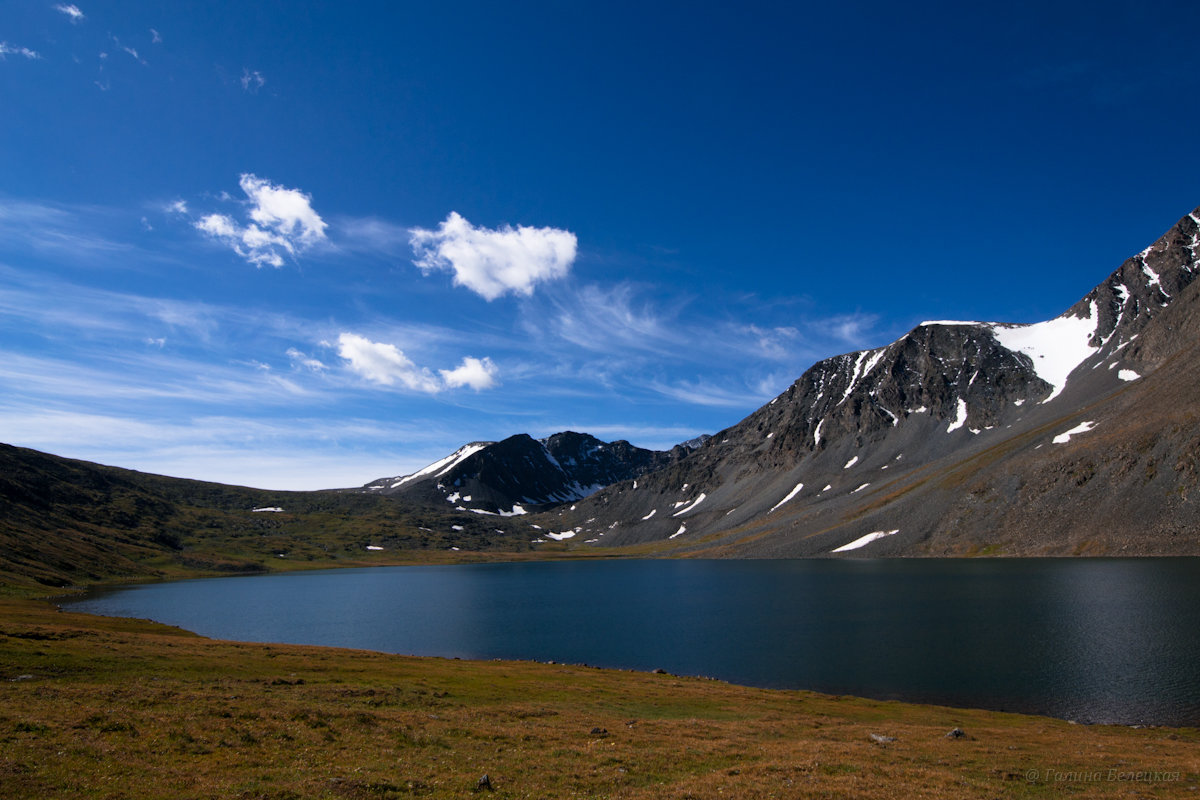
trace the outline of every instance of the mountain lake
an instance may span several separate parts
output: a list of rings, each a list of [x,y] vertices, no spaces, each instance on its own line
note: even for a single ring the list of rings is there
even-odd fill
[[[367,568],[204,579],[122,587],[63,601],[68,609],[104,615],[148,618],[220,639],[336,646],[425,656],[549,661],[713,677],[739,684],[1042,714],[1087,723],[1200,726],[1200,558],[1064,559],[734,560],[613,560]]]

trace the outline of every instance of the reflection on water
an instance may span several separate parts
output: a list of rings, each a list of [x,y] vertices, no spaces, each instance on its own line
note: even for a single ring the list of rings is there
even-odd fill
[[[1200,559],[1014,559],[1010,560],[925,560],[619,561],[378,568],[202,580],[132,587],[94,595],[71,605],[93,613],[147,617],[225,639],[333,645],[421,655],[548,660],[712,676],[738,683],[1040,713],[1086,722],[1200,725]]]

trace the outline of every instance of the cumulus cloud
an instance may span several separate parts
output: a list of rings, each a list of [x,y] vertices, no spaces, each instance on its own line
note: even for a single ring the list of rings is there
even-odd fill
[[[417,367],[403,352],[393,344],[376,342],[355,334],[343,333],[338,336],[338,355],[347,361],[351,370],[368,380],[382,385],[391,386],[398,382],[410,389],[436,394],[441,388],[441,384],[429,370]]]
[[[471,357],[465,357],[461,365],[453,370],[439,370],[445,385],[449,388],[467,386],[477,391],[494,387],[497,383],[496,377],[498,373],[498,369],[490,358],[479,359]]]
[[[85,19],[85,15],[75,4],[58,4],[53,7],[68,17],[74,25]]]
[[[434,230],[415,228],[410,231],[410,243],[417,258],[413,262],[426,274],[435,270],[453,272],[453,284],[464,286],[490,301],[510,292],[527,296],[532,294],[535,284],[563,277],[567,274],[576,256],[577,240],[573,233],[561,229],[524,226],[490,229],[474,226],[455,211]]]
[[[230,246],[237,254],[256,266],[268,265],[281,268],[285,256],[292,256],[326,240],[326,224],[312,207],[310,196],[298,190],[275,185],[248,172],[240,177],[240,185],[247,198],[249,222],[244,225],[228,215],[215,213],[205,215],[193,224],[198,230]],[[186,214],[186,205],[180,201],[169,207],[173,211]]]
[[[0,41],[0,60],[3,60],[6,55],[18,55],[32,60],[36,60],[41,58],[40,54],[35,51],[28,48],[11,45],[6,42]]]
[[[338,355],[346,361],[350,370],[369,381],[385,386],[400,385],[414,391],[435,394],[445,389],[467,386],[478,391],[496,386],[498,370],[491,360],[466,357],[458,367],[452,370],[440,370],[441,379],[426,368],[419,367],[393,344],[372,341],[356,334],[345,332],[338,336]]]

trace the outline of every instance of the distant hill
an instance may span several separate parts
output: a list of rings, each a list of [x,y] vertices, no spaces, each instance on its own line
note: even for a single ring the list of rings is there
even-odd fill
[[[224,572],[261,571],[283,560],[321,562],[360,558],[370,553],[368,547],[392,549],[528,549],[528,536],[505,526],[502,520],[488,520],[452,509],[415,509],[386,497],[342,492],[276,492],[165,477],[57,457],[27,449],[0,444],[0,583],[57,586],[108,579],[169,576],[183,570]]]

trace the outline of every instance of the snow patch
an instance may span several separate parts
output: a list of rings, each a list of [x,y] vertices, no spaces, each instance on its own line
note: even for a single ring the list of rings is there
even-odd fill
[[[548,537],[557,541],[562,541],[576,536],[576,531],[572,530],[559,533],[546,533]]]
[[[766,439],[768,439],[768,440],[773,438],[775,434],[774,432],[771,432],[767,434]]]
[[[844,402],[851,394],[859,381],[867,376],[885,354],[886,348],[873,351],[864,351],[860,352],[854,366],[851,379],[838,405]]]
[[[370,551],[382,551],[384,548],[380,546],[369,545],[365,548]]]
[[[821,419],[817,424],[814,433],[814,447],[819,447],[821,439],[821,429],[823,425],[825,420]]]
[[[1131,381],[1139,379],[1141,377],[1136,371],[1125,369],[1123,369],[1118,372],[1118,379],[1125,381]]]
[[[1052,392],[1043,402],[1050,402],[1064,390],[1069,375],[1088,357],[1098,350],[1089,343],[1096,331],[1099,318],[1094,300],[1088,317],[1063,316],[1045,322],[1028,325],[993,325],[992,329],[994,336],[1001,345],[1012,352],[1023,353],[1030,358],[1036,375],[1052,387]]]
[[[657,509],[653,509],[650,513],[641,518],[643,521],[648,520],[653,517],[656,513]]]
[[[452,530],[458,531],[462,531],[464,530],[463,526],[459,525],[455,525],[451,526]]]
[[[1095,426],[1095,421],[1085,421],[1068,431],[1054,437],[1052,441],[1055,444],[1060,444],[1067,443],[1073,435],[1091,431]]]
[[[703,502],[706,498],[706,494],[702,492],[697,498],[696,500],[686,507],[678,511],[671,516],[675,517],[680,516],[691,511]]]
[[[669,535],[669,539],[675,538],[686,532],[686,524],[681,524],[680,528],[676,532],[670,536]]]
[[[858,456],[854,456],[844,465],[843,469],[848,469],[854,466],[858,462],[859,458]]]
[[[449,456],[431,464],[419,471],[401,479],[394,484],[393,488],[434,473],[439,478],[469,456],[485,448],[490,443],[472,443],[461,448]]]
[[[823,493],[832,489],[832,485],[831,484],[827,484],[821,491],[820,493]]]
[[[950,433],[962,427],[966,422],[968,414],[968,408],[965,400],[959,397],[958,401],[956,418],[947,426],[946,433]]]
[[[785,497],[769,510],[768,514],[777,509],[795,497],[803,488],[804,484],[799,482]]]
[[[857,493],[867,488],[871,483],[864,483],[852,491],[851,494]]]
[[[514,504],[511,511],[500,510],[499,515],[503,517],[508,517],[527,514],[527,512],[520,504]]]
[[[251,509],[251,513],[269,512],[276,513],[283,512],[283,508],[279,507],[263,507]]]
[[[1148,280],[1148,286],[1152,287],[1157,286],[1159,290],[1165,297],[1169,298],[1172,296],[1166,292],[1160,281],[1159,275],[1150,268],[1143,259],[1142,269]]]
[[[899,533],[899,529],[894,530],[873,532],[831,551],[835,553],[848,551],[861,548],[870,543],[879,539]]]

